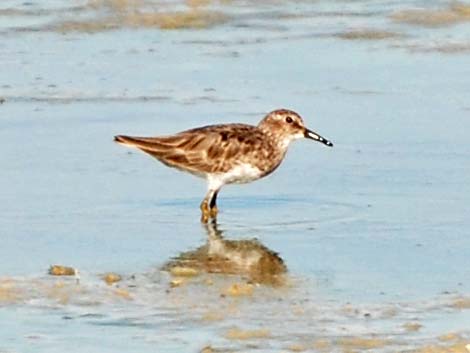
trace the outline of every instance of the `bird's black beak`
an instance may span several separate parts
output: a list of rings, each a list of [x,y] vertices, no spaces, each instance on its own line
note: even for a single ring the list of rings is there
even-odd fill
[[[316,133],[308,129],[305,129],[304,134],[305,138],[312,139],[316,141],[320,142],[326,145],[326,146],[333,147],[333,143]]]

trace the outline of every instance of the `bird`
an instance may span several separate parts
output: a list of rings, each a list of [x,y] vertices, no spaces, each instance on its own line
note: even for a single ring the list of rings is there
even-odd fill
[[[235,183],[248,183],[269,175],[278,168],[285,156],[291,142],[303,138],[311,139],[319,142],[329,147],[334,147],[332,142],[306,127],[302,118],[298,113],[288,109],[277,109],[267,114],[256,126],[238,123],[211,125],[195,128],[171,135],[152,137],[141,137],[122,135],[114,135],[114,141],[125,146],[137,148],[155,158],[167,166],[207,179],[207,192],[200,205],[202,223],[207,223],[209,219],[216,219],[218,212],[216,201],[220,190],[224,185]]]

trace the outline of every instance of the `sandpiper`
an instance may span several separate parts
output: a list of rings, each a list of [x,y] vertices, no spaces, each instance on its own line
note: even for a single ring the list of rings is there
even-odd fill
[[[223,185],[234,183],[247,183],[258,179],[270,174],[279,166],[286,154],[289,144],[294,140],[302,138],[310,138],[332,148],[332,143],[318,134],[306,128],[300,115],[293,111],[285,109],[280,109],[271,112],[265,116],[257,126],[242,124],[234,124],[212,125],[184,131],[174,135],[157,137],[138,137],[119,135],[114,138],[116,142],[142,150],[166,165],[205,178],[208,184],[208,191],[200,206],[202,214],[201,221],[206,224],[210,218],[216,219],[218,211],[216,204],[216,199],[219,191]]]

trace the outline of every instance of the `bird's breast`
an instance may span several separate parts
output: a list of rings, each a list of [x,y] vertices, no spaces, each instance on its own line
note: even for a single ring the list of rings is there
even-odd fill
[[[258,179],[264,175],[263,171],[256,167],[251,164],[245,163],[241,164],[238,164],[226,172],[222,173],[217,173],[209,174],[208,177],[209,185],[215,189],[217,189],[225,184],[238,183],[247,183]]]
[[[227,181],[227,183],[245,183],[253,181],[261,177],[264,173],[259,168],[251,164],[244,163],[239,165],[238,165],[230,170],[226,173],[225,178]]]

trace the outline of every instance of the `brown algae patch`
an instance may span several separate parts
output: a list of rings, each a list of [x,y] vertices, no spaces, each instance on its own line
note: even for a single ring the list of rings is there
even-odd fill
[[[193,277],[198,275],[199,273],[199,271],[191,267],[188,267],[176,266],[172,268],[171,268],[170,272],[173,276],[182,277]]]
[[[29,305],[35,303],[54,305],[78,305],[93,306],[108,302],[112,303],[118,301],[134,299],[134,295],[127,289],[106,285],[102,276],[95,276],[101,280],[90,282],[87,279],[84,284],[67,274],[63,275],[57,275],[38,278],[0,279],[0,306],[4,304],[13,304],[22,303]],[[66,271],[65,273],[70,273],[70,271]],[[61,269],[60,273],[64,273]]]
[[[329,352],[331,349],[331,343],[330,341],[326,339],[320,338],[321,339],[316,339],[313,343],[312,347],[317,351],[324,352]]]
[[[125,289],[119,288],[118,288],[114,290],[113,293],[116,297],[122,298],[128,300],[133,300],[133,297],[129,291]]]
[[[384,30],[368,29],[359,29],[355,30],[351,30],[336,34],[336,37],[347,40],[383,40],[397,38],[402,38],[405,36],[399,33]]]
[[[434,344],[433,344],[422,347],[412,351],[410,352],[414,353],[469,353],[470,351],[470,344],[467,342],[458,342],[450,345]]]
[[[463,22],[470,21],[470,5],[456,2],[450,4],[447,8],[439,9],[412,9],[399,11],[391,15],[391,19],[398,22],[421,26],[430,27],[448,26]]]
[[[438,337],[439,341],[444,342],[449,342],[453,341],[462,340],[462,338],[460,334],[456,333],[448,333],[443,335],[442,335]]]
[[[410,352],[417,353],[470,353],[470,340],[464,338],[462,334],[453,332],[438,336],[436,342],[425,345],[426,346],[418,347]]]
[[[209,345],[204,347],[198,352],[201,353],[231,353],[240,352],[237,350],[224,347],[214,347]]]
[[[63,33],[70,32],[86,32],[91,33],[111,30],[119,28],[119,24],[113,19],[106,18],[101,20],[79,21],[67,21],[51,26],[51,30]]]
[[[221,13],[216,11],[194,9],[190,9],[186,11],[179,11],[163,13],[139,13],[127,14],[124,19],[127,26],[134,27],[155,27],[168,30],[175,29],[200,29],[209,28],[224,23],[226,20],[226,16]]]
[[[404,324],[403,325],[402,327],[408,332],[415,332],[419,331],[422,327],[423,326],[419,323],[415,322],[408,322]]]
[[[303,352],[307,350],[309,348],[304,345],[300,344],[293,344],[289,346],[288,345],[287,350],[288,350],[292,352]]]
[[[171,279],[169,283],[171,288],[175,288],[180,287],[186,284],[190,278],[198,276],[200,274],[199,270],[196,269],[191,267],[180,266],[176,266],[170,269],[169,270],[169,271],[173,278]]]
[[[226,315],[222,312],[214,311],[209,311],[211,312],[206,312],[202,317],[201,319],[204,321],[208,322],[212,322],[221,321],[225,319]]]
[[[93,9],[106,8],[112,11],[117,12],[121,12],[126,11],[130,9],[136,9],[144,5],[144,0],[88,0],[86,7]]]
[[[228,339],[235,340],[261,339],[263,339],[271,337],[271,332],[267,329],[260,329],[246,330],[238,328],[232,328],[227,331],[224,336]]]
[[[234,283],[224,290],[223,290],[222,294],[234,297],[247,296],[252,296],[254,291],[254,287],[252,284],[246,283]]]
[[[16,281],[6,278],[8,279],[0,279],[0,305],[5,304],[11,304],[16,303],[22,300],[23,296],[20,290],[16,287],[15,282]]]
[[[339,346],[346,351],[354,351],[358,350],[361,351],[366,350],[377,349],[382,348],[389,344],[389,341],[379,338],[355,337],[344,337],[338,339],[335,343]]]
[[[209,28],[226,22],[228,18],[221,12],[204,8],[210,2],[205,2],[201,0],[188,1],[185,9],[176,11],[164,9],[160,6],[149,4],[141,0],[90,0],[84,8],[88,15],[82,20],[77,20],[73,19],[52,24],[47,27],[51,30],[61,32],[96,32],[112,30],[122,28],[146,28],[175,29],[200,29]]]
[[[470,309],[470,298],[468,297],[462,297],[454,300],[451,305],[453,308],[462,310],[463,309]]]
[[[81,298],[85,297],[88,293],[88,290],[74,282],[59,280],[53,283],[43,283],[38,286],[38,291],[37,295],[40,297],[46,298],[55,302],[61,305],[66,305],[73,301],[75,302],[80,301]]]
[[[215,349],[211,346],[207,346],[203,347],[200,351],[200,353],[214,353],[219,351]]]
[[[213,1],[214,0],[186,0],[186,4],[191,7],[198,7],[210,5]]]
[[[171,29],[203,29],[212,27],[226,22],[226,16],[219,12],[206,10],[195,10],[191,9],[186,11],[159,13],[124,13],[117,16],[107,16],[90,20],[78,21],[66,21],[50,26],[53,31],[62,32],[97,32],[113,30],[121,28],[157,28],[170,30]]]

